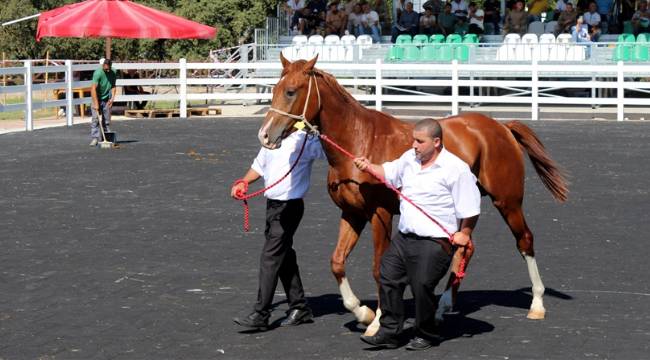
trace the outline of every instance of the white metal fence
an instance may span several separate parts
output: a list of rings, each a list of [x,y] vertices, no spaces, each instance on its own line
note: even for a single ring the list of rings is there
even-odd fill
[[[554,64],[539,64],[535,61],[525,64],[460,64],[455,61],[448,64],[403,64],[387,63],[377,60],[374,64],[318,63],[318,67],[335,75],[341,85],[357,90],[352,93],[358,101],[374,102],[376,110],[381,110],[386,102],[397,103],[448,104],[451,114],[458,114],[460,104],[526,104],[530,106],[531,120],[539,119],[539,105],[616,106],[616,120],[624,120],[626,106],[650,107],[650,67],[646,65],[630,65],[620,62],[614,65]],[[279,79],[281,63],[189,63],[182,59],[177,63],[114,63],[115,69],[162,70],[165,75],[155,79],[118,80],[117,85],[164,86],[178,88],[176,93],[145,95],[118,95],[115,102],[142,101],[178,101],[181,117],[187,117],[188,101],[228,101],[232,100],[253,101],[269,101],[273,95],[269,90]],[[69,60],[62,66],[34,66],[26,60],[23,67],[3,68],[0,73],[24,78],[24,84],[0,87],[0,94],[24,94],[24,103],[0,105],[0,112],[24,110],[25,130],[33,130],[33,110],[49,107],[66,107],[67,126],[73,125],[73,109],[75,105],[92,103],[89,97],[73,98],[73,89],[91,86],[91,81],[74,81],[72,74],[77,71],[92,71],[100,65],[73,65]],[[64,88],[66,96],[64,100],[34,101],[32,95],[34,91],[49,91]],[[65,80],[46,84],[32,84],[32,73],[65,73]],[[228,92],[227,86],[240,86],[244,91]],[[242,74],[234,77],[217,75],[234,72]],[[206,86],[222,90],[205,92]]]

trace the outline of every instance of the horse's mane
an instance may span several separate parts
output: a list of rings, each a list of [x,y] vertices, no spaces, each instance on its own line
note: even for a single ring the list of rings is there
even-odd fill
[[[349,103],[358,104],[360,105],[358,101],[352,97],[352,95],[342,86],[338,82],[334,76],[322,70],[318,69],[314,69],[313,71],[315,75],[320,77],[326,85],[342,98],[344,102]]]

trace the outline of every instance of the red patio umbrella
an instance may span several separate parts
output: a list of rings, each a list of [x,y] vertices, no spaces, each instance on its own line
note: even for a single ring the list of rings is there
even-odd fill
[[[179,39],[206,39],[213,38],[216,34],[216,29],[169,13],[151,8],[126,0],[88,0],[82,2],[68,5],[42,13],[39,18],[36,37],[38,42],[43,37],[106,37],[106,56],[110,58],[110,41],[111,37],[122,38]]]

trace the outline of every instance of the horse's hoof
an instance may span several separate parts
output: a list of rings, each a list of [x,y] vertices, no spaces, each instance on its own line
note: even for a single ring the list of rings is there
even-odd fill
[[[375,316],[375,314],[373,310],[372,310],[365,305],[360,307],[357,313],[357,321],[365,325],[369,325],[373,320]]]
[[[530,310],[528,313],[527,318],[533,320],[543,320],[545,317],[545,310]]]

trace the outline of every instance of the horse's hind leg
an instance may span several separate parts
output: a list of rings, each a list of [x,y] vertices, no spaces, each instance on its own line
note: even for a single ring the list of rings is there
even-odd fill
[[[373,275],[377,284],[378,292],[379,294],[380,268],[380,264],[382,256],[390,244],[390,238],[392,230],[392,214],[384,208],[378,208],[375,212],[371,219],[372,231],[374,247],[373,270]],[[378,302],[375,316],[372,322],[367,328],[364,335],[371,336],[375,335],[379,329],[380,325],[381,310]]]
[[[527,316],[530,319],[544,319],[545,315],[545,309],[543,305],[543,297],[545,289],[541,279],[534,255],[535,255],[533,243],[533,235],[526,223],[524,215],[521,206],[521,201],[510,204],[506,204],[503,202],[494,201],[495,205],[499,210],[507,223],[516,239],[519,252],[523,256],[526,261],[530,278],[532,283],[532,290],[533,298],[531,306]]]
[[[355,246],[364,227],[367,221],[364,217],[349,213],[344,212],[341,217],[338,242],[331,259],[331,270],[335,277],[338,284],[345,308],[354,313],[356,320],[367,325],[372,321],[375,316],[374,312],[366,306],[360,306],[360,301],[353,292],[351,288],[345,272],[345,262],[348,256]]]

